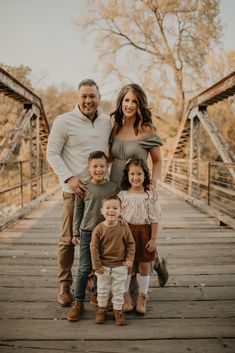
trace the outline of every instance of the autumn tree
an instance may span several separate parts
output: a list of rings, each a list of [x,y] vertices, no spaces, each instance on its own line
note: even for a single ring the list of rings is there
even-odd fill
[[[44,106],[46,116],[50,126],[51,126],[56,116],[71,110],[73,109],[77,101],[77,92],[76,92],[70,88],[66,87],[63,87],[60,89],[53,85],[52,85],[47,88],[43,90],[42,89],[38,90],[37,89],[37,93],[40,97]]]
[[[75,23],[82,32],[95,34],[95,45],[99,54],[99,62],[107,75],[116,73],[121,77],[127,75],[129,80],[135,80],[144,85],[146,90],[152,90],[153,98],[174,106],[177,118],[180,119],[184,110],[187,77],[192,77],[200,71],[205,57],[212,46],[220,38],[221,30],[219,16],[219,0],[95,0],[85,0],[84,5],[84,10]],[[125,69],[129,72],[124,74],[123,63],[127,64]]]

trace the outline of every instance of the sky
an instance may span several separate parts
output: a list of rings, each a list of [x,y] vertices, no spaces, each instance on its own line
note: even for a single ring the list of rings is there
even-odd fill
[[[100,87],[102,96],[111,98],[109,93],[114,91],[110,82],[102,80],[102,75],[96,72],[96,53],[93,47],[92,41],[81,37],[81,33],[76,28],[73,22],[78,16],[81,10],[82,0],[0,0],[0,63],[7,65],[17,66],[21,65],[28,66],[32,69],[32,74],[31,79],[35,87],[45,88],[51,84],[62,86],[62,83],[71,88],[76,90],[79,81],[87,77],[95,79]],[[235,15],[235,0],[221,0],[221,19],[224,26],[224,33],[222,40],[225,49],[235,50],[235,42],[234,38],[235,28],[234,13]]]

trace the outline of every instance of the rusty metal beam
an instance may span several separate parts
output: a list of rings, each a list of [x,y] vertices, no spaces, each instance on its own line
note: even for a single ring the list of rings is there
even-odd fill
[[[24,104],[30,104],[34,106],[35,108],[39,113],[39,115],[43,121],[44,127],[48,133],[49,135],[49,125],[46,118],[43,106],[41,100],[38,96],[17,80],[7,72],[1,67],[0,68],[0,92],[1,92],[5,95]]]
[[[37,96],[26,87],[18,81],[12,76],[10,74],[0,67],[0,91],[5,94],[5,95],[10,97],[23,103],[30,103],[35,105],[39,107],[41,107],[41,101],[39,97]]]
[[[40,98],[17,80],[2,68],[0,66],[0,92],[9,97],[23,104],[25,109],[30,108],[33,112],[39,119],[39,131],[40,143],[43,157],[45,156],[46,146],[49,133],[49,125],[45,115],[44,109]]]
[[[210,105],[214,104],[231,96],[235,94],[235,71],[205,90],[191,100],[189,102],[189,107],[192,108],[196,106],[202,107],[206,107]]]

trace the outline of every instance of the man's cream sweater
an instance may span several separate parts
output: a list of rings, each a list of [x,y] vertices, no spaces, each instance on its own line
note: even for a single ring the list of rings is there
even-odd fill
[[[87,167],[89,154],[97,150],[107,152],[108,141],[111,130],[111,122],[110,117],[102,113],[98,112],[98,116],[93,123],[87,117],[83,115],[77,106],[73,111],[60,115],[55,119],[49,136],[46,155],[49,163],[59,178],[63,191],[68,192],[74,192],[65,181],[72,176],[76,176],[85,180],[89,178]]]

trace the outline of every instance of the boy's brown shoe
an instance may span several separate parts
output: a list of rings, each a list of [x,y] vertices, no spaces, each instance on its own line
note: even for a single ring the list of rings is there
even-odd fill
[[[106,314],[106,308],[104,307],[99,307],[97,313],[96,312],[95,322],[98,324],[103,324],[105,322]]]
[[[133,309],[132,299],[129,292],[125,292],[124,295],[124,300],[123,311],[126,313],[130,313]]]
[[[143,315],[146,313],[147,299],[147,295],[143,294],[145,293],[140,293],[137,299],[136,306],[136,312]]]
[[[84,310],[84,303],[80,301],[76,300],[75,300],[72,307],[68,312],[67,315],[67,319],[70,321],[78,321],[81,317],[82,314]]]
[[[121,326],[126,324],[126,322],[124,314],[122,310],[114,310],[115,321],[118,326]]]
[[[63,284],[61,287],[60,293],[58,294],[57,299],[58,303],[62,306],[64,307],[72,305],[71,304],[73,299],[71,294],[70,291],[70,286]]]

